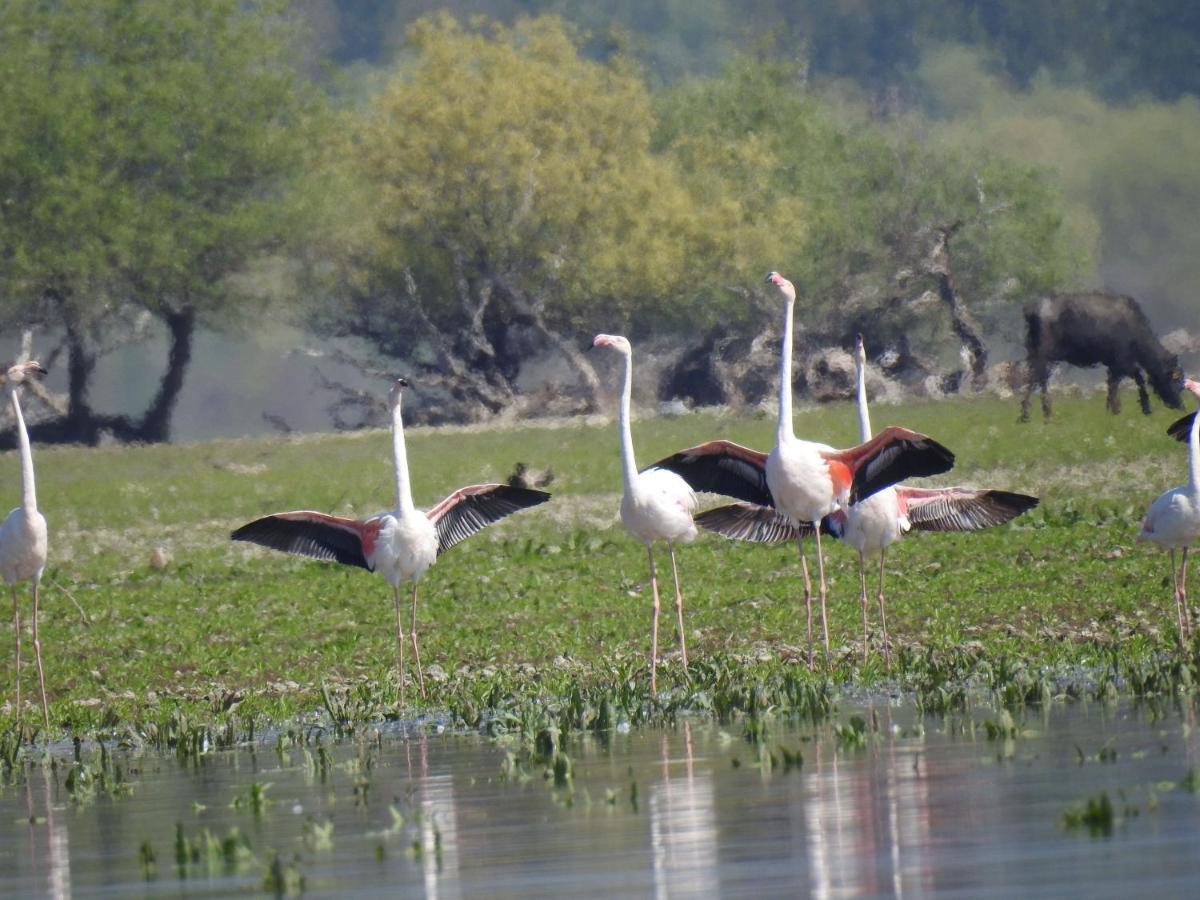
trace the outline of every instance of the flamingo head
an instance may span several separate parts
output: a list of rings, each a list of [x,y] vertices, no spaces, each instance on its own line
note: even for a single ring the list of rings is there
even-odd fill
[[[408,379],[398,376],[392,384],[389,390],[389,400],[393,406],[398,405],[403,392],[409,385]]]
[[[865,367],[866,360],[865,347],[863,337],[861,333],[856,333],[855,340],[854,358],[856,364],[860,369]]]
[[[45,375],[47,371],[39,362],[32,361],[17,363],[7,369],[3,379],[6,384],[16,386],[35,376]]]
[[[1187,378],[1183,378],[1181,384],[1181,388],[1191,393],[1199,399],[1200,399],[1200,382]]]
[[[593,347],[609,347],[615,349],[624,354],[631,354],[631,345],[627,338],[617,335],[599,334],[594,338]]]
[[[776,286],[789,302],[796,300],[796,292],[793,284],[776,271],[770,271],[766,277],[765,281]]]

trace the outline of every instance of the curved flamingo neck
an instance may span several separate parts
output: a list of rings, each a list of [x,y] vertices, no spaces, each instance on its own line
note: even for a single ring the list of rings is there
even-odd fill
[[[414,510],[401,413],[401,400],[397,397],[392,410],[393,421],[392,426],[394,463],[397,493],[397,509],[400,513]]]
[[[777,428],[777,442],[781,443],[786,439],[791,439],[795,437],[792,419],[792,362],[793,322],[795,301],[794,297],[789,297],[786,302],[781,354],[779,405]]]
[[[27,513],[37,512],[37,505],[35,481],[31,447],[25,423],[18,399],[18,390],[16,385],[11,385],[9,389],[11,403],[17,427],[18,446],[21,466],[21,485],[22,507]]]
[[[865,381],[865,364],[856,357],[857,399],[860,436],[860,442],[865,442],[871,439],[872,431],[869,414]]]
[[[625,493],[631,493],[636,481],[637,471],[631,431],[632,353],[628,352],[623,354],[625,358],[625,369],[623,385],[619,408],[619,427],[621,439],[622,470]]]

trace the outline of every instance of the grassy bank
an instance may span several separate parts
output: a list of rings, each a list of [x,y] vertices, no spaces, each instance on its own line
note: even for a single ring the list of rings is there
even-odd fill
[[[1028,698],[1069,690],[1152,690],[1190,679],[1195,657],[1176,650],[1166,556],[1132,541],[1150,499],[1185,478],[1186,452],[1163,433],[1177,413],[1107,415],[1099,398],[1060,398],[1052,423],[1016,424],[1016,402],[984,399],[914,403],[875,410],[877,424],[901,423],[934,435],[957,453],[958,467],[941,481],[1033,492],[1043,504],[1010,526],[973,535],[912,535],[889,553],[889,628],[903,653],[890,674],[877,660],[860,665],[857,555],[842,545],[828,549],[835,662],[828,678],[806,672],[799,567],[794,548],[738,545],[707,534],[680,553],[692,679],[681,679],[669,609],[663,619],[662,704],[649,703],[645,661],[650,619],[645,551],[616,521],[620,481],[615,425],[602,421],[494,430],[412,430],[408,444],[418,505],[431,505],[461,484],[503,479],[517,461],[554,469],[553,501],[479,534],[443,557],[422,582],[421,649],[433,693],[421,706],[475,725],[491,709],[534,716],[543,697],[588,716],[641,717],[666,709],[746,709],[765,704],[821,707],[833,685],[884,685],[913,690],[926,704],[955,703],[965,679]],[[230,529],[265,512],[301,508],[361,516],[391,506],[394,491],[386,432],[135,448],[35,448],[40,503],[50,523],[51,557],[43,603],[42,636],[54,728],[78,734],[176,726],[183,721],[290,719],[329,709],[348,720],[398,715],[390,593],[382,579],[357,569],[309,561],[227,541]],[[772,420],[703,414],[635,422],[635,438],[642,463],[720,435],[766,450],[772,442]],[[856,420],[850,406],[839,404],[798,412],[796,431],[841,445],[854,443]],[[2,724],[12,722],[11,624],[5,639]],[[10,453],[0,459],[0,488],[16,503],[18,460]],[[22,697],[35,697],[37,675],[26,647]],[[160,547],[168,559],[160,568],[152,558]]]

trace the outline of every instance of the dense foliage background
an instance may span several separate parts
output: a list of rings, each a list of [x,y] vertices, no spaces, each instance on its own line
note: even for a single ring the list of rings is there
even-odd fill
[[[584,348],[595,331],[626,332],[641,343],[718,359],[730,334],[752,338],[774,329],[777,312],[758,282],[769,268],[789,273],[803,289],[802,343],[815,349],[868,330],[875,351],[952,369],[963,345],[1020,342],[1019,307],[1047,290],[1097,286],[1136,295],[1161,329],[1199,325],[1200,258],[1190,226],[1200,187],[1191,164],[1199,141],[1200,15],[1186,2],[987,3],[970,0],[642,3],[278,0],[159,3],[149,0],[11,0],[0,13],[0,316],[9,330],[38,323],[58,335],[69,376],[63,416],[42,426],[39,437],[94,442],[104,433],[135,440],[166,440],[199,329],[243,330],[285,320],[318,337],[354,338],[379,368],[403,359],[448,418],[479,417],[527,403],[529,361],[556,359],[577,408],[595,408],[602,382]],[[99,413],[88,395],[97,369],[116,346],[163,335],[169,346],[158,389],[140,412]]]

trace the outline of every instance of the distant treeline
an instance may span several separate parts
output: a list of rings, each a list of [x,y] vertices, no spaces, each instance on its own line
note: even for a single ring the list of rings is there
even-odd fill
[[[757,284],[768,269],[785,271],[801,287],[801,339],[813,346],[844,341],[857,330],[915,366],[957,365],[960,345],[982,366],[987,334],[1031,296],[1093,279],[1103,222],[1083,188],[1068,196],[1052,161],[1022,157],[1033,141],[955,133],[956,116],[973,123],[980,111],[955,94],[956,85],[978,83],[980,97],[998,94],[980,60],[927,53],[913,77],[946,112],[939,119],[881,108],[877,100],[811,77],[820,54],[805,19],[851,22],[859,4],[810,6],[706,4],[714,19],[688,18],[691,3],[629,4],[625,16],[600,22],[580,4],[580,27],[556,15],[514,19],[520,3],[495,11],[513,23],[436,14],[409,21],[418,7],[233,0],[178,5],[142,0],[11,0],[0,13],[0,305],[8,328],[37,324],[64,338],[58,356],[70,377],[66,416],[41,428],[38,438],[94,442],[107,432],[128,440],[166,440],[198,327],[250,329],[267,310],[301,324],[316,335],[360,337],[387,360],[403,359],[448,416],[484,415],[517,405],[520,370],[529,358],[555,354],[575,373],[577,407],[595,408],[601,383],[583,346],[599,330],[668,341],[720,371],[724,334],[751,340],[776,326],[777,312]],[[145,321],[160,322],[171,343],[159,390],[140,416],[93,409],[89,393],[95,369],[118,343],[146,335]],[[1081,162],[1110,198],[1137,197],[1150,167],[1106,167],[1092,159]],[[651,52],[655,33],[683,59],[709,45],[712,73],[667,79]],[[346,60],[355,33],[391,62],[330,72],[322,53]],[[760,52],[733,53],[710,28],[724,15],[731,33],[769,41]],[[1130,146],[1130,152],[1181,157],[1174,149]]]

